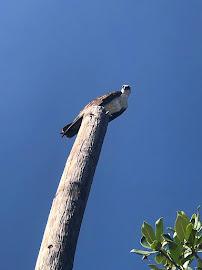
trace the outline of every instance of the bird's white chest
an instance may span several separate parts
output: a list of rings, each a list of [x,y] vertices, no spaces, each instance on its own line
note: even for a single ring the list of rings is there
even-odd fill
[[[109,103],[105,105],[105,108],[107,112],[108,110],[110,114],[112,114],[118,112],[122,109],[127,108],[127,98],[129,98],[125,95],[121,95],[121,96],[114,99]]]

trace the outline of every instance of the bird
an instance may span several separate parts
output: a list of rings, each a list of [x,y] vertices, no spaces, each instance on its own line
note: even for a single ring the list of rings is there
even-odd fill
[[[82,122],[83,116],[86,110],[87,109],[92,106],[100,106],[104,107],[106,111],[109,115],[109,122],[113,120],[123,113],[127,108],[128,106],[128,98],[131,92],[131,87],[128,85],[124,84],[121,88],[121,90],[117,91],[110,92],[106,94],[96,98],[90,102],[81,110],[76,118],[70,123],[66,125],[62,128],[61,135],[70,138],[76,135],[78,132]]]

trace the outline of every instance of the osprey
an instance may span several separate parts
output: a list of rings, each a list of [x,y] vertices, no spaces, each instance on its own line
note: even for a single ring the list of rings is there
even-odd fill
[[[83,108],[75,119],[70,123],[63,127],[62,132],[61,131],[62,136],[72,137],[77,134],[81,125],[82,119],[86,109],[90,107],[91,106],[103,106],[105,109],[109,114],[109,121],[111,121],[120,115],[126,110],[128,105],[127,102],[129,96],[131,91],[131,89],[129,85],[123,85],[120,91],[111,92],[99,97],[98,97],[89,103]]]

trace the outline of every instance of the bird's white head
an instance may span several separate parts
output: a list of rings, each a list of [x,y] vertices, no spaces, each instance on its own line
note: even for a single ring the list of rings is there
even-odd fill
[[[123,85],[121,89],[121,92],[126,95],[129,96],[131,92],[131,87],[128,85]]]

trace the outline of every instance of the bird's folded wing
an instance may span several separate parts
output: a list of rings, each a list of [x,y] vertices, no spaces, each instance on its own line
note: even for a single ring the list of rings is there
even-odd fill
[[[108,103],[112,101],[114,98],[118,97],[123,93],[120,91],[114,91],[116,92],[111,92],[102,96],[98,97],[92,101],[87,104],[82,111],[90,107],[91,106],[103,106]]]

